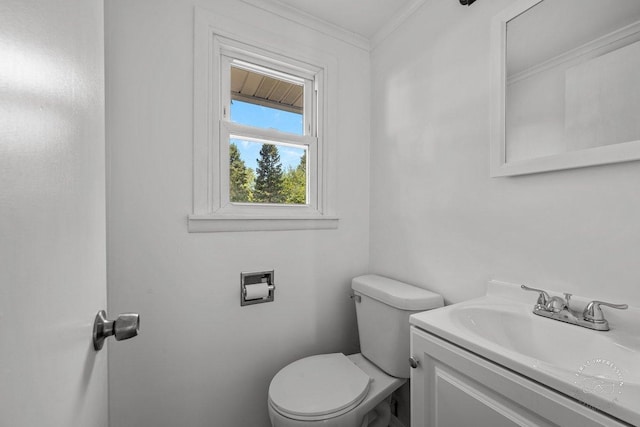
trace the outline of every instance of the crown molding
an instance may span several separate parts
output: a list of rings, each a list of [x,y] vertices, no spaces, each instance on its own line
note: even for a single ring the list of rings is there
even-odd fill
[[[289,5],[276,0],[239,0],[244,3],[281,17],[285,19],[305,26],[333,38],[344,42],[361,49],[368,51],[372,51],[378,45],[393,33],[428,0],[411,0],[391,17],[386,24],[381,27],[373,36],[370,40],[365,37],[347,30],[341,27],[323,20]]]
[[[290,21],[300,24],[328,36],[369,52],[371,46],[369,40],[361,35],[351,32],[341,27],[318,18],[314,16],[289,5],[276,0],[239,0],[245,3],[260,9],[279,16]]]
[[[373,36],[370,41],[370,50],[374,50],[378,45],[394,32],[411,16],[427,1],[425,0],[412,0],[391,17],[388,22],[379,29]]]

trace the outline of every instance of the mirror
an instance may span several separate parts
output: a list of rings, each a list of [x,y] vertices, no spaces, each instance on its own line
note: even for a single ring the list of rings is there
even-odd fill
[[[493,57],[491,167],[491,176],[517,175],[640,159],[640,0],[520,0],[494,18],[492,48]]]

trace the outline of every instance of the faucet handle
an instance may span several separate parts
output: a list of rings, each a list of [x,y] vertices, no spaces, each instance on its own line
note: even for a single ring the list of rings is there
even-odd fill
[[[557,313],[563,310],[568,309],[568,305],[569,301],[557,296],[552,296],[549,300],[545,307],[547,311]],[[570,299],[570,294],[569,297]]]
[[[603,313],[600,307],[601,305],[617,309],[623,309],[623,310],[628,308],[628,304],[614,304],[606,302],[600,301],[590,301],[587,305],[583,312],[584,319],[590,322],[597,323],[605,323],[606,321]]]
[[[539,294],[537,302],[538,307],[539,306],[546,307],[550,299],[549,295],[546,291],[539,289],[532,288],[525,285],[521,285],[521,289],[528,291],[532,291],[540,293]]]

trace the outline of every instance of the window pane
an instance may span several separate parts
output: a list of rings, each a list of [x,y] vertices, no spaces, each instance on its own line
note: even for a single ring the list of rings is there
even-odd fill
[[[307,203],[307,170],[306,165],[307,151],[306,147],[258,142],[244,138],[232,137],[230,141],[230,179],[229,194],[231,202],[238,203],[294,204],[303,205]]]
[[[303,118],[304,84],[272,76],[232,65],[231,70],[231,121],[246,125],[269,129],[269,128],[300,135],[304,134]]]
[[[236,100],[232,100],[231,105],[231,121],[241,124],[268,129],[273,129],[298,135],[303,135],[303,118],[302,114],[298,114]]]

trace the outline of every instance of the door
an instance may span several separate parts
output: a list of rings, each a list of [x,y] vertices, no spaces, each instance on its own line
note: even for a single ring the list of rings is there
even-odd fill
[[[107,427],[107,353],[94,351],[91,338],[94,318],[98,310],[106,308],[104,75],[103,0],[0,0],[0,425],[9,427]]]

